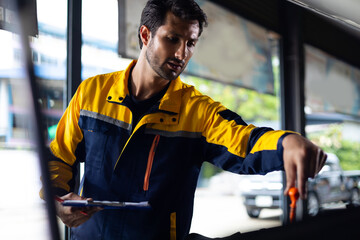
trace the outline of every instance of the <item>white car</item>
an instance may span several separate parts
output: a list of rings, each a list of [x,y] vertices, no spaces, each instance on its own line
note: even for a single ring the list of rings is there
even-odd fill
[[[313,179],[309,179],[308,184],[308,200],[307,204],[308,208],[307,212],[311,216],[317,215],[323,206],[330,203],[336,203],[340,202],[347,203],[359,204],[359,189],[360,171],[343,171],[340,166],[338,157],[335,154],[327,153],[328,157],[325,165],[318,175]],[[263,176],[259,175],[255,175],[247,176],[245,180],[242,183],[243,187],[242,191],[242,195],[244,199],[244,204],[248,214],[251,218],[255,218],[259,217],[261,210],[266,208],[269,209],[274,209],[281,208],[283,188],[282,183],[282,171],[275,171],[267,174]]]

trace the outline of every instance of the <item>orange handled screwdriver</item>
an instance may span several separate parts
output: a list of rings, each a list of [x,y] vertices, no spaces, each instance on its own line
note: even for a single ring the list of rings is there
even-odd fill
[[[289,218],[291,224],[295,219],[296,213],[296,203],[299,197],[299,192],[297,188],[296,187],[292,187],[291,189],[290,187],[288,194],[290,198],[291,202],[290,207],[290,211]]]

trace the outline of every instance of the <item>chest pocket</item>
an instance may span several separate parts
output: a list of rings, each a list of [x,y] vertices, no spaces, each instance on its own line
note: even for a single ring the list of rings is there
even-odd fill
[[[115,125],[97,119],[86,117],[81,117],[79,120],[79,125],[83,132],[84,139],[83,137],[86,157],[86,170],[89,170],[97,172],[102,169],[106,167],[111,169],[115,163],[128,136],[129,135],[127,131]]]

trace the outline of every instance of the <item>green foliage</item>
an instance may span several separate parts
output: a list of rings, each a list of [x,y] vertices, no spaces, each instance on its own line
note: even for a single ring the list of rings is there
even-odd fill
[[[213,81],[191,76],[182,76],[182,79],[187,83],[193,85],[201,92],[209,96],[216,101],[221,102],[224,106],[240,115],[246,122],[269,121],[275,121],[279,120],[279,102],[276,96],[268,94],[262,94],[252,90],[238,87]]]
[[[342,168],[345,170],[352,170],[356,169],[359,170],[360,168],[360,143],[343,140],[341,148],[337,150],[336,154],[337,154],[340,159]]]
[[[204,162],[203,166],[202,167],[201,177],[207,179],[211,177],[217,173],[221,172],[222,170],[219,168],[207,162]]]
[[[360,170],[360,142],[357,142],[343,139],[342,132],[342,126],[343,125],[339,124],[332,125],[324,131],[315,133],[308,134],[308,138],[311,140],[327,152],[336,154],[339,158],[341,167],[345,170]]]

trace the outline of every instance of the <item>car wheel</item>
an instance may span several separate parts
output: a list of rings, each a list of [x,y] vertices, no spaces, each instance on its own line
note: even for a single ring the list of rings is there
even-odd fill
[[[353,188],[351,192],[351,196],[350,201],[351,204],[359,204],[360,202],[360,200],[359,189],[355,188]]]
[[[308,194],[307,207],[307,211],[308,215],[312,216],[316,216],[319,212],[320,208],[320,205],[319,200],[315,193],[312,193],[312,192]]]
[[[260,214],[261,209],[259,208],[247,208],[246,211],[247,209],[247,213],[249,217],[254,218],[258,218]]]

